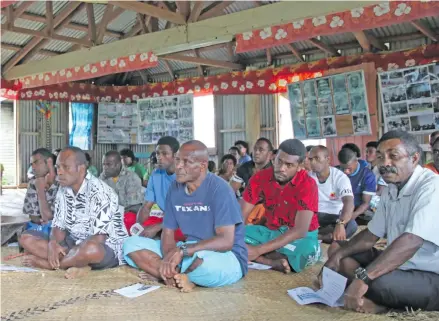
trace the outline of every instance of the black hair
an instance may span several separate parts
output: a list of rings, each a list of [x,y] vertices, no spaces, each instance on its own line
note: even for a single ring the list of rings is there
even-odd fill
[[[125,156],[131,158],[133,162],[136,161],[136,158],[133,151],[127,148],[128,149],[122,149],[120,152],[120,156]]]
[[[233,162],[236,167],[237,162],[236,158],[232,155],[231,154],[228,154],[224,155],[221,159],[220,164],[224,163],[224,161],[229,160],[229,159],[233,161]]]
[[[273,149],[272,151],[273,155],[276,155],[278,151],[278,149]]]
[[[235,140],[234,146],[241,145],[247,150],[245,151],[249,151],[249,146],[247,142],[240,140],[236,141]]]
[[[316,146],[311,145],[307,145],[309,146],[306,146],[306,151],[308,152],[312,151],[310,150]]]
[[[299,163],[302,163],[306,157],[306,149],[304,145],[300,140],[296,139],[289,139],[284,141],[280,144],[279,149],[286,153],[290,155],[297,156],[299,156]]]
[[[438,136],[436,139],[435,138],[435,142],[439,136],[438,135],[439,135],[439,130],[437,131],[435,131],[431,133],[429,137],[430,139],[435,136]],[[434,146],[434,141],[433,144]]]
[[[157,162],[156,152],[154,152],[156,151],[152,152],[149,158],[150,158],[151,165],[152,164],[154,165],[158,163]]]
[[[347,164],[357,157],[359,157],[358,156],[355,151],[349,148],[345,147],[340,150],[338,154],[338,159],[341,164]]]
[[[158,141],[156,145],[166,145],[170,147],[173,152],[174,153],[175,153],[179,150],[180,146],[180,145],[177,139],[171,136],[162,136]]]
[[[432,146],[433,146],[437,143],[439,142],[439,137],[437,137],[433,143]]]
[[[360,149],[356,144],[352,143],[347,143],[343,145],[341,149],[345,149],[346,148],[351,150],[356,154],[357,158],[359,158],[361,157],[361,153]]]
[[[369,147],[377,149],[378,147],[378,142],[376,141],[371,141],[366,144],[366,148],[370,148]]]
[[[115,151],[109,151],[103,156],[106,157],[113,157],[119,162],[121,162],[121,154],[120,156],[119,152]]]
[[[215,170],[216,166],[215,162],[211,160],[208,162],[208,168],[209,172],[213,172]]]
[[[54,166],[56,162],[56,156],[51,152],[48,149],[44,148],[38,148],[32,152],[31,156],[40,155],[46,160],[50,158],[52,159],[53,163]]]
[[[386,133],[382,136],[378,143],[378,145],[385,141],[392,139],[399,139],[404,146],[407,152],[410,156],[413,156],[416,152],[420,153],[420,157],[423,154],[419,152],[422,151],[422,150],[415,136],[405,131],[399,130],[394,130]]]
[[[264,137],[259,138],[256,142],[256,143],[261,141],[262,142],[268,143],[267,144],[269,148],[269,151],[273,151],[273,145],[270,140]]]
[[[77,165],[85,165],[86,163],[86,159],[85,152],[81,149],[77,147],[73,146],[67,146],[60,151],[63,152],[69,151],[73,152],[75,154],[76,160]]]
[[[91,155],[90,157],[89,153],[85,152],[85,154],[87,162],[91,163]]]
[[[240,153],[239,149],[235,146],[233,146],[229,148],[229,152],[230,150],[234,150],[238,152],[239,155]]]

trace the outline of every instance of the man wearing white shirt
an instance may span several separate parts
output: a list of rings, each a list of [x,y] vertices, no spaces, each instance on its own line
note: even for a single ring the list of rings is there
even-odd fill
[[[312,148],[309,155],[310,163],[312,171],[308,174],[316,181],[319,191],[318,214],[317,212],[320,227],[319,232],[319,238],[325,243],[330,243],[334,240],[345,240],[353,235],[356,231],[358,226],[355,221],[351,219],[354,208],[354,201],[351,183],[347,175],[335,168],[330,166],[330,160],[328,151],[326,147],[320,145]]]
[[[379,206],[367,228],[347,242],[333,242],[328,251],[329,258],[325,266],[347,277],[351,282],[345,293],[345,308],[364,313],[380,313],[389,308],[402,309],[409,307],[414,310],[439,311],[439,222],[438,218],[439,198],[439,176],[430,171],[419,166],[419,145],[414,135],[401,131],[390,131],[383,135],[379,142],[377,154],[379,169],[383,179],[388,183],[388,187],[384,189]],[[386,237],[388,245],[385,250],[378,250],[374,246],[379,239]]]

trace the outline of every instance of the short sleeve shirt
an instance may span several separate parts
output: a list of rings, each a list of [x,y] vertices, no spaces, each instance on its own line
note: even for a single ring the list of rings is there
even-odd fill
[[[167,170],[159,169],[154,170],[149,179],[146,190],[145,199],[148,202],[154,202],[159,206],[161,210],[165,210],[165,202],[168,191],[171,184],[175,181],[176,177],[175,173],[170,175],[165,171]]]
[[[418,166],[404,187],[398,192],[397,187],[391,183],[384,190],[376,212],[368,225],[370,232],[379,237],[387,237],[388,246],[404,233],[410,233],[422,238],[424,242],[421,248],[405,263],[398,268],[404,270],[417,270],[433,272],[439,274],[439,222],[438,218],[439,208],[439,176],[431,171]]]
[[[318,210],[318,190],[316,182],[311,178],[305,170],[298,171],[293,179],[282,187],[276,180],[274,176],[274,169],[272,167],[260,171],[251,178],[247,187],[244,192],[243,197],[245,201],[254,205],[261,203],[264,204],[266,221],[266,227],[272,230],[276,230],[283,226],[294,227],[296,215],[297,211],[308,210],[314,212],[314,214],[309,227],[309,231],[315,231],[319,226],[316,213]]]
[[[231,180],[232,182],[236,182],[242,184],[240,189],[239,190],[239,196],[242,195],[242,194],[250,179],[255,173],[255,165],[254,161],[249,161],[239,166],[236,172],[233,176]],[[272,162],[270,162],[262,169],[264,169],[268,168],[272,166]]]
[[[348,176],[351,182],[352,188],[354,195],[354,201],[355,207],[359,206],[363,203],[362,198],[363,193],[372,196],[376,194],[377,183],[375,176],[370,169],[365,166],[363,162],[359,162],[359,170],[355,173],[349,176]]]
[[[191,194],[187,194],[186,185],[175,182],[171,185],[167,196],[164,220],[164,227],[173,230],[180,228],[182,232],[187,238],[188,241],[198,241],[207,240],[213,238],[216,234],[215,230],[220,227],[235,225],[234,243],[232,251],[240,263],[243,275],[247,274],[248,264],[248,254],[244,239],[245,232],[240,207],[232,189],[223,179],[209,172],[199,187]]]
[[[348,176],[341,171],[333,167],[330,167],[330,172],[329,176],[324,183],[319,182],[317,175],[313,172],[309,172],[309,176],[315,180],[318,187],[318,211],[322,213],[332,214],[339,215],[343,208],[343,203],[342,198],[346,196],[353,196],[353,194],[350,180],[349,180]]]
[[[23,214],[36,217],[41,217],[38,197],[36,188],[35,183],[35,179],[32,179],[29,183],[28,188],[26,192],[23,208]],[[49,206],[53,214],[55,210],[55,204],[56,196],[59,186],[58,182],[54,182],[46,192],[46,199]]]

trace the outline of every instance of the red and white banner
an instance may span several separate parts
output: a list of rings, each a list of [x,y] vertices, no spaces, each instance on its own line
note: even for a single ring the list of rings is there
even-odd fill
[[[158,61],[157,56],[150,52],[121,57],[109,60],[105,60],[95,63],[50,72],[26,77],[19,79],[22,84],[22,88],[31,88],[51,85],[100,77],[107,75],[145,69],[155,67],[158,65]]]
[[[308,39],[319,36],[323,36],[341,33],[353,32],[387,26],[410,21],[421,18],[439,15],[439,1],[425,1],[390,1],[365,7],[353,9],[348,11],[322,16],[300,20],[285,24],[247,32],[236,35],[236,40],[237,46],[236,51],[240,53],[264,49],[287,44]]]
[[[425,64],[439,61],[439,44],[433,44],[406,51],[380,54],[369,53],[353,56],[334,57],[308,63],[303,63],[271,69],[241,72],[234,72],[215,76],[181,79],[171,82],[148,84],[141,86],[98,86],[89,84],[73,83],[63,83],[55,85],[30,89],[20,89],[20,83],[2,81],[0,95],[17,92],[13,98],[27,100],[67,101],[76,102],[133,102],[141,98],[165,96],[192,93],[196,95],[213,94],[221,95],[252,94],[270,94],[287,92],[286,85],[290,83],[324,75],[326,71],[369,62],[374,62],[378,72]]]

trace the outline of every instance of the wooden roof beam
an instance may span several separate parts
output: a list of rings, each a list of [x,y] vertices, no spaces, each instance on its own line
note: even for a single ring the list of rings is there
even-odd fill
[[[188,1],[175,1],[175,3],[177,7],[178,12],[187,20],[190,14],[190,2]]]
[[[382,50],[387,50],[388,48],[380,41],[375,37],[369,33],[365,31],[359,31],[353,33],[359,43],[365,52],[367,52],[371,51],[372,47]]]
[[[204,5],[204,1],[197,1],[195,2],[187,22],[194,22],[198,21],[200,15],[203,9]]]
[[[198,65],[197,68],[199,75],[199,76],[203,76],[204,74],[204,70],[202,65]],[[199,52],[196,48],[194,51],[193,49],[193,52],[195,56],[195,57],[199,58],[200,57]]]
[[[156,6],[149,4],[140,2],[130,1],[112,1],[112,4],[124,9],[151,16],[166,20],[172,22],[176,24],[182,25],[186,23],[186,19],[180,13],[176,13],[169,10],[166,10]]]
[[[215,60],[196,57],[191,56],[187,56],[179,54],[173,54],[169,55],[162,56],[159,58],[166,60],[172,60],[190,63],[201,65],[211,66],[221,68],[236,70],[242,70],[243,66],[239,64],[230,62]]]
[[[268,49],[266,49],[267,65],[270,66],[272,65],[272,57],[271,52],[269,47]]]
[[[97,34],[96,29],[96,25],[94,12],[93,3],[86,3],[86,9],[88,21],[88,37],[90,41],[94,44],[96,44]]]
[[[340,55],[335,48],[334,48],[315,38],[307,39],[307,41],[308,41],[316,47],[328,54],[332,56],[340,56]]]
[[[235,2],[233,1],[218,1],[219,3],[211,9],[201,14],[198,20],[199,21],[204,20],[215,17],[219,16],[224,15],[224,9],[225,9],[229,6]]]
[[[293,44],[287,44],[286,47],[288,47],[288,48],[298,60],[298,61],[303,62],[304,62],[303,56],[300,54],[299,50],[295,48]]]
[[[14,10],[12,5],[9,5],[6,9],[7,15],[7,19],[6,28],[8,29],[12,29],[14,25]]]
[[[167,71],[173,80],[175,79],[174,73],[168,61],[164,60],[161,60],[164,64]]]
[[[423,34],[435,42],[438,42],[439,36],[439,35],[435,33],[428,27],[426,23],[421,20],[413,20],[415,21],[411,21],[411,24]]]
[[[17,45],[4,43],[1,43],[1,48],[4,49],[14,51],[18,51],[22,49],[22,47]],[[45,56],[56,56],[62,53],[46,50],[41,50],[39,53]]]
[[[53,17],[53,2],[51,1],[46,1],[46,19],[47,35],[52,36],[54,32]]]

